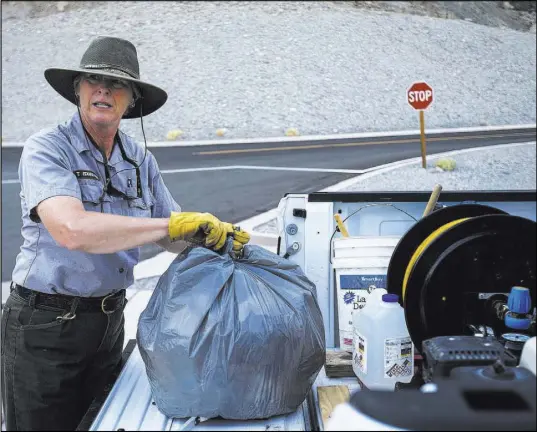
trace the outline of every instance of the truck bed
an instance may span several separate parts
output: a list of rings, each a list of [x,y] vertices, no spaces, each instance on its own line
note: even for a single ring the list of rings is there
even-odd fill
[[[404,210],[410,216],[420,218],[428,198],[427,193],[373,193],[289,194],[280,202],[280,237],[279,254],[285,252],[293,240],[301,243],[300,251],[289,259],[299,264],[316,285],[318,298],[323,314],[327,339],[327,349],[339,349],[337,330],[337,312],[335,313],[333,278],[329,276],[331,269],[329,265],[329,243],[335,232],[333,213],[340,213],[343,218],[372,204],[380,205],[363,212],[347,221],[347,228],[356,235],[402,235],[413,221],[393,208]],[[144,364],[135,345],[136,329],[138,318],[148,301],[152,290],[131,292],[126,314],[126,339],[131,341],[125,350],[127,359],[118,377],[111,383],[106,395],[96,401],[79,427],[80,430],[180,430],[188,419],[171,419],[161,414],[153,403]],[[323,430],[322,418],[317,395],[318,386],[346,385],[352,393],[360,388],[357,378],[328,378],[322,368],[306,400],[294,413],[263,420],[239,421],[212,419],[195,426],[194,430],[220,430],[259,431],[284,430],[296,431],[309,430]],[[477,202],[501,208],[512,214],[536,220],[536,191],[507,191],[475,192],[445,192],[441,195],[440,204],[451,205],[462,202]],[[281,228],[292,222],[298,227],[298,234],[287,239]]]
[[[152,400],[151,392],[143,361],[137,348],[135,347],[105,402],[90,426],[88,430],[95,431],[125,430],[132,431],[168,431],[179,430],[188,419],[170,419],[160,412]],[[235,421],[220,419],[211,419],[196,426],[194,430],[223,430],[266,431],[286,430],[293,431],[311,430],[308,426],[308,412],[303,405],[295,412],[288,415],[275,417],[265,420],[241,421]]]
[[[133,348],[120,374],[97,413],[98,406],[92,406],[77,430],[104,431],[116,430],[137,431],[169,431],[180,430],[188,419],[169,418],[160,412],[152,400],[151,392],[143,361],[137,347]],[[347,385],[351,393],[359,389],[360,385],[356,378],[327,378],[323,367],[320,372],[309,395],[300,407],[293,413],[262,420],[239,421],[220,419],[210,419],[196,426],[195,430],[202,430],[222,431],[228,430],[239,431],[299,431],[322,430],[322,420],[317,393],[317,387],[331,385]],[[135,340],[131,340],[131,346],[135,346]]]
[[[136,333],[138,317],[145,307],[152,293],[152,290],[128,291],[127,296],[129,301],[125,313],[126,320],[125,329],[124,363],[119,375],[113,377],[105,393],[96,399],[79,425],[78,430],[102,431],[109,430],[144,431],[170,431],[179,430],[188,419],[171,419],[161,413],[153,402],[144,364],[136,343]],[[359,381],[355,378],[328,378],[322,368],[308,396],[301,406],[293,413],[262,420],[236,421],[221,419],[212,419],[195,426],[194,430],[205,430],[222,431],[226,430],[243,431],[299,431],[322,430],[322,419],[317,396],[317,387],[331,385],[347,385],[351,392],[359,389]]]

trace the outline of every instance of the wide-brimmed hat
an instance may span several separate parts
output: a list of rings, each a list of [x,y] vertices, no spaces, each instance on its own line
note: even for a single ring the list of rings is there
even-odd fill
[[[141,96],[136,102],[135,106],[126,113],[122,118],[139,118],[142,111],[142,116],[150,114],[163,106],[167,99],[167,93],[162,89],[156,86],[140,80],[139,66],[136,48],[132,43],[124,39],[113,37],[97,37],[90,45],[83,55],[78,68],[49,68],[45,70],[44,75],[49,84],[61,95],[72,103],[77,105],[73,83],[74,79],[81,73],[91,73],[121,79],[135,84],[141,92]]]

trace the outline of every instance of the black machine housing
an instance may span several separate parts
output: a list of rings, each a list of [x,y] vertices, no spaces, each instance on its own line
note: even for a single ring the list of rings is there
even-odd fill
[[[511,331],[498,314],[498,303],[505,305],[512,286],[528,287],[531,297],[531,310],[535,312],[536,298],[536,225],[534,221],[517,216],[513,216],[492,207],[478,204],[461,204],[437,210],[419,221],[402,237],[393,253],[387,273],[387,292],[398,294],[405,311],[405,317],[408,329],[416,350],[421,352],[424,340],[440,336],[476,335],[478,329],[483,329],[481,336],[492,336],[501,341],[501,334]],[[413,253],[432,232],[450,222],[464,218],[468,219],[447,229],[428,243],[412,267],[403,293],[403,279]],[[524,332],[530,336],[535,336],[535,324]]]

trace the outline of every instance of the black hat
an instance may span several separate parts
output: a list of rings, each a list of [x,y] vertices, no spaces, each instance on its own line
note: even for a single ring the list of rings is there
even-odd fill
[[[162,107],[167,99],[167,94],[163,89],[140,80],[139,67],[136,48],[132,43],[124,39],[113,37],[97,37],[90,45],[82,57],[79,67],[70,69],[58,68],[49,68],[45,70],[44,75],[49,84],[61,95],[77,106],[77,101],[73,84],[74,79],[81,73],[89,73],[121,79],[133,83],[139,88],[141,95],[132,109],[125,114],[123,118],[135,118],[140,117],[140,106],[142,106],[142,116],[148,115]]]

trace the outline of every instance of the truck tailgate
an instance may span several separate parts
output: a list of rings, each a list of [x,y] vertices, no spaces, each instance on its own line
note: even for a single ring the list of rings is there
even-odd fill
[[[121,372],[100,407],[96,400],[78,429],[94,431],[109,430],[143,431],[147,430],[168,431],[179,430],[188,419],[177,419],[169,418],[162,414],[153,403],[150,386],[143,361],[137,346],[134,346],[139,316],[145,308],[150,297],[156,281],[149,285],[128,290],[127,295],[129,302],[125,310],[125,336],[124,353],[132,351],[124,365]],[[299,431],[311,430],[310,423],[310,416],[306,400],[295,412],[287,415],[277,416],[263,420],[236,421],[220,419],[212,419],[195,426],[193,430],[276,431],[280,430]],[[96,412],[95,416],[90,412]]]
[[[141,431],[149,430],[168,431],[179,430],[188,419],[175,419],[169,418],[162,414],[153,403],[149,383],[142,358],[137,348],[135,348],[104,403],[94,420],[89,430],[93,431],[116,430]],[[309,425],[308,412],[305,403],[293,413],[264,420],[237,421],[220,419],[212,419],[195,426],[193,430],[227,430],[250,431],[299,431],[310,430]]]

